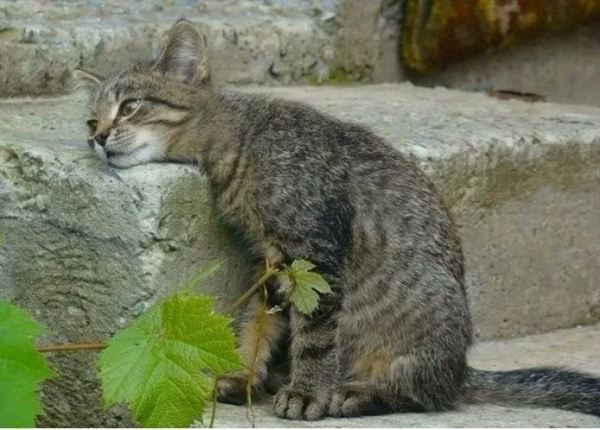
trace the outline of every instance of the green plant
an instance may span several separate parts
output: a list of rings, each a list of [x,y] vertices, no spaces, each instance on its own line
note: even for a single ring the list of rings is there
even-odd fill
[[[143,427],[188,427],[196,420],[201,420],[207,403],[212,401],[211,428],[216,414],[216,386],[218,377],[242,368],[244,364],[236,349],[236,341],[230,326],[230,318],[215,312],[214,298],[194,293],[196,286],[221,268],[219,263],[205,269],[171,295],[154,305],[128,327],[114,335],[107,343],[102,342],[35,347],[35,341],[45,331],[22,310],[0,299],[0,393],[0,427],[33,426],[35,419],[42,411],[37,392],[42,381],[56,375],[45,361],[42,353],[55,352],[72,352],[84,350],[103,350],[98,361],[105,406],[109,407],[118,403],[125,403],[132,411],[134,417]],[[267,280],[276,276],[287,277],[289,286],[289,302],[308,315],[318,306],[318,293],[324,294],[332,292],[326,281],[311,269],[315,267],[309,262],[300,259],[289,266],[279,268],[267,267],[262,277],[226,311],[230,313],[259,291]],[[265,305],[265,313],[272,311]]]
[[[44,356],[36,350],[35,341],[46,331],[38,324],[23,310],[16,306],[0,300],[0,394],[0,427],[34,427],[35,416],[43,412],[37,392],[42,382],[56,375],[46,362]]]
[[[226,317],[215,313],[213,299],[205,296],[195,296],[188,293],[179,293],[172,296],[140,317],[133,324],[110,339],[108,346],[101,354],[99,363],[102,386],[106,407],[125,402],[131,409],[136,420],[145,427],[184,427],[201,418],[207,402],[211,397],[215,377],[243,368],[244,364],[235,347],[235,339]]]
[[[312,271],[315,266],[307,260],[297,260],[284,270],[283,276],[286,276],[291,282],[291,290],[289,293],[289,300],[300,312],[310,315],[318,307],[319,294],[329,294],[333,292],[326,280],[319,274]]]

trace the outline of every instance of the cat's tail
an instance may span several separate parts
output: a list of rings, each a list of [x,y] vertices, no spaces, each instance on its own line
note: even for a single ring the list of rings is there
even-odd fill
[[[471,403],[492,403],[509,406],[535,406],[550,407],[573,411],[600,416],[600,377],[560,368],[541,367],[508,371],[485,371],[469,368],[469,375],[467,379],[466,402]]]

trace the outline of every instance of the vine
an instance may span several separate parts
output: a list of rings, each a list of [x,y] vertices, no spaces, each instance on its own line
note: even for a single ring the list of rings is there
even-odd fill
[[[224,311],[229,315],[242,306],[257,292],[262,291],[262,309],[257,324],[257,339],[254,359],[245,365],[236,349],[236,340],[230,326],[231,318],[216,312],[213,298],[193,292],[203,281],[220,269],[221,264],[215,264],[202,271],[175,293],[158,302],[129,326],[116,334],[106,342],[36,346],[35,342],[45,330],[20,308],[0,299],[0,365],[0,392],[0,427],[33,426],[36,416],[43,412],[37,392],[44,381],[57,375],[48,365],[43,355],[49,353],[71,353],[94,350],[101,351],[99,358],[100,379],[106,408],[118,403],[128,405],[137,421],[144,427],[188,427],[195,420],[201,420],[207,402],[212,401],[209,426],[214,427],[217,410],[217,384],[220,377],[248,366],[249,376],[246,386],[247,417],[254,428],[255,417],[252,405],[252,382],[255,376],[258,352],[264,335],[264,323],[269,312],[265,283],[273,277],[285,277],[290,281],[287,293],[290,303],[301,312],[311,313],[318,304],[318,293],[325,294],[331,292],[325,280],[312,270],[315,266],[305,260],[297,260],[292,265],[278,268],[267,265],[263,274],[241,297]],[[10,405],[20,400],[19,416],[14,416],[14,409]],[[10,390],[2,385],[10,381]],[[0,233],[0,246],[4,238]]]

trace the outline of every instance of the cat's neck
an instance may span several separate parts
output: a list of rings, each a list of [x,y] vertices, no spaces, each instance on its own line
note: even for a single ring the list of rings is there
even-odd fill
[[[216,186],[227,179],[235,168],[236,159],[239,157],[243,136],[247,127],[248,118],[245,112],[248,102],[248,96],[227,91],[216,93],[209,99],[201,100],[197,109],[192,113],[193,117],[179,128],[173,131],[172,142],[166,155],[168,161],[174,161],[200,165],[208,176],[211,183]]]

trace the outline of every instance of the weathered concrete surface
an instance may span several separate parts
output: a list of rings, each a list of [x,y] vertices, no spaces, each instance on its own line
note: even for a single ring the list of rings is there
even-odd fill
[[[600,105],[600,24],[589,25],[565,34],[536,38],[527,43],[511,46],[489,55],[480,55],[448,65],[441,73],[425,77],[411,76],[403,71],[400,50],[401,0],[153,0],[144,2],[83,0],[65,1],[22,0],[18,1],[0,0],[0,97],[54,95],[69,92],[72,70],[77,67],[91,68],[101,73],[112,72],[136,60],[150,59],[159,52],[166,31],[177,18],[184,16],[196,23],[207,38],[214,79],[224,83],[273,85],[362,82],[396,82],[408,79],[420,85],[431,86],[437,85],[468,90],[505,89],[543,94],[549,101]]]
[[[256,427],[312,427],[345,428],[349,427],[394,428],[419,427],[423,428],[490,427],[514,428],[545,427],[600,427],[600,418],[587,415],[545,408],[523,408],[503,407],[492,405],[465,405],[456,411],[437,414],[421,414],[411,413],[347,419],[328,419],[316,422],[302,422],[279,420],[273,414],[268,400],[264,400],[254,407]],[[600,326],[590,327],[562,330],[547,334],[514,339],[480,343],[474,346],[469,357],[474,366],[483,369],[506,370],[539,365],[568,366],[600,375]],[[239,407],[219,404],[216,427],[250,427],[244,407]]]
[[[597,321],[600,313],[600,157],[600,109],[576,106],[499,101],[481,95],[417,88],[405,84],[351,88],[286,88],[261,91],[308,101],[342,118],[362,121],[390,140],[397,148],[413,156],[431,176],[460,224],[466,257],[468,286],[478,339],[533,333]],[[228,266],[205,290],[232,299],[237,279],[245,275],[245,268],[230,256],[235,255],[211,219],[202,175],[190,167],[175,165],[147,165],[125,170],[108,169],[86,146],[83,103],[72,98],[42,100],[16,100],[0,102],[0,231],[7,233],[7,245],[0,250],[0,295],[20,303],[51,329],[55,341],[77,341],[103,339],[145,309],[159,295],[165,293],[216,258],[229,255]],[[94,353],[58,357],[55,362],[64,375],[45,390],[49,412],[48,425],[120,425],[119,415],[103,416],[95,387]]]
[[[157,56],[164,41],[164,34],[177,19],[183,16],[193,21],[207,38],[214,79],[221,82],[240,84],[254,83],[272,85],[296,83],[377,79],[398,80],[400,65],[398,60],[397,39],[399,5],[390,0],[376,0],[358,5],[355,0],[265,0],[261,1],[229,0],[191,0],[132,2],[113,0],[100,2],[93,0],[57,1],[28,0],[16,2],[0,0],[0,97],[51,95],[69,93],[72,70],[78,67],[94,69],[99,73],[111,72],[130,64],[134,60],[147,60]]]
[[[413,78],[413,82],[421,85],[432,86],[437,85],[457,89],[480,91],[492,89],[497,90],[511,90],[536,93],[545,96],[548,101],[585,104],[600,106],[600,23],[594,23],[564,34],[541,37],[485,55],[480,55],[448,65],[440,73],[430,76]]]
[[[165,33],[178,18],[185,17],[193,21],[207,38],[215,80],[229,83],[286,83],[299,81],[315,74],[326,73],[334,54],[333,38],[328,35],[328,23],[335,15],[332,1],[315,1],[312,7],[304,2],[292,1],[205,1],[195,0],[132,2],[113,0],[101,2],[85,0],[49,2],[32,0],[24,2],[0,1],[0,74],[4,77],[0,81],[0,96],[63,94],[69,92],[71,71],[78,67],[95,69],[100,73],[112,72],[130,64],[134,60],[148,60],[157,56],[163,44]]]
[[[94,69],[101,73],[113,72],[135,60],[148,60],[159,52],[166,31],[177,18],[184,16],[196,23],[207,38],[215,79],[223,83],[278,85],[311,83],[393,82],[409,79],[420,85],[431,86],[437,85],[468,90],[508,89],[542,94],[550,101],[600,105],[600,24],[591,24],[566,34],[542,37],[486,55],[480,55],[448,65],[440,73],[425,77],[411,76],[403,71],[399,43],[402,2],[398,0],[265,0],[190,0],[133,2],[84,0],[62,1],[23,0],[18,2],[0,0],[0,97],[54,95],[69,92],[72,69],[79,67]]]
[[[335,19],[338,28],[334,35],[336,50],[336,59],[329,71],[328,75],[324,76],[324,81],[340,83],[365,80],[378,83],[387,82],[397,82],[405,79],[400,56],[400,25],[403,0],[338,0]]]
[[[81,127],[82,104],[64,100],[1,102],[0,113],[0,229],[7,237],[6,247],[0,248],[0,297],[18,302],[51,330],[50,343],[95,341],[105,339],[145,310],[154,300],[188,279],[200,268],[228,256],[224,270],[229,275],[207,282],[207,288],[227,301],[236,296],[232,292],[233,285],[242,285],[235,279],[246,276],[244,266],[235,260],[210,216],[205,185],[201,175],[194,168],[171,165],[143,167],[139,169],[118,171],[108,168],[90,152],[80,137],[85,135]],[[44,389],[49,415],[41,424],[56,426],[113,426],[121,424],[121,413],[104,416],[98,395],[94,353],[53,356],[53,362],[62,375]]]

